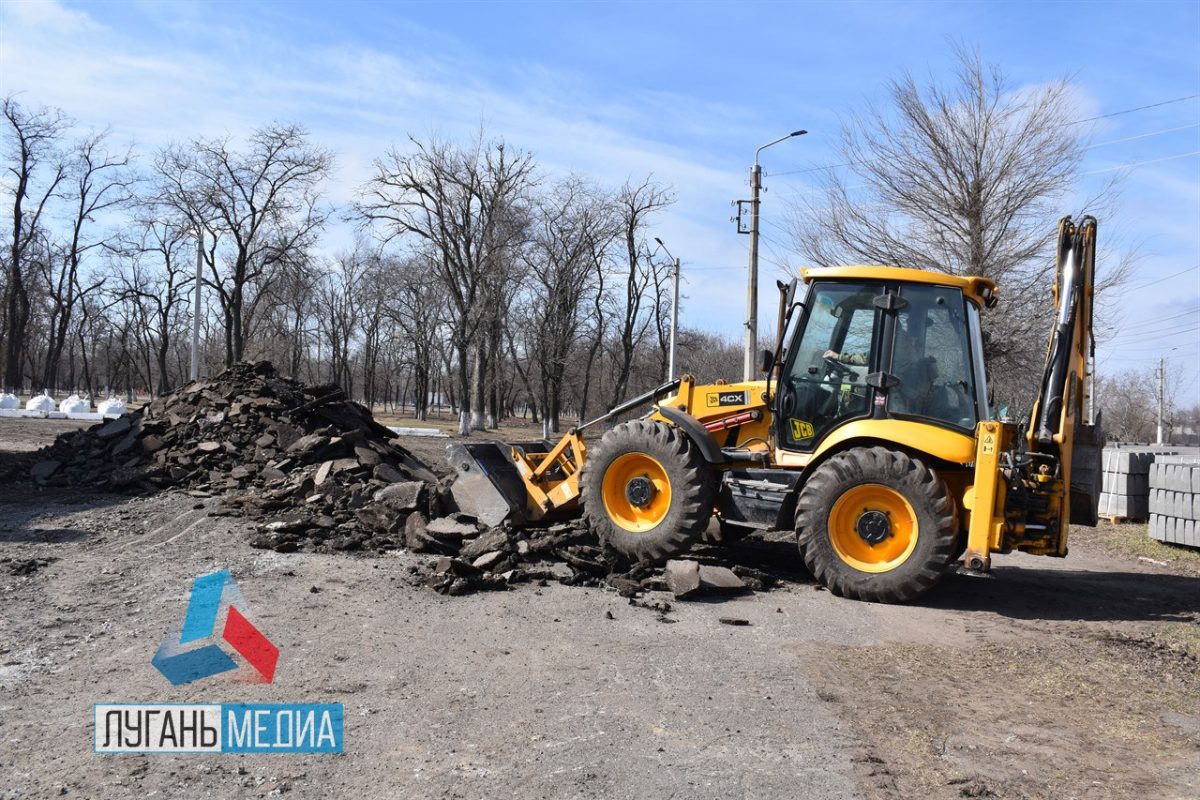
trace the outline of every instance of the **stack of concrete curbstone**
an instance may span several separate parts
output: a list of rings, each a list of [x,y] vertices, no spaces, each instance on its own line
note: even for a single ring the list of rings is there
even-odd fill
[[[1199,456],[1159,456],[1150,469],[1149,476],[1150,499],[1149,503],[1150,517],[1149,535],[1160,541],[1200,548],[1200,460]]]
[[[1158,454],[1151,450],[1108,447],[1103,450],[1103,475],[1102,492],[1099,499],[1099,516],[1114,521],[1145,521],[1149,515],[1149,472]]]

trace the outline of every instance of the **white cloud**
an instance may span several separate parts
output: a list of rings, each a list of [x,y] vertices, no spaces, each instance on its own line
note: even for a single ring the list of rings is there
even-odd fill
[[[434,54],[407,47],[390,53],[337,42],[299,48],[267,31],[214,27],[198,7],[180,6],[148,14],[136,36],[53,2],[4,3],[0,37],[0,93],[21,92],[28,103],[60,106],[85,126],[112,126],[117,138],[136,141],[143,154],[174,139],[229,134],[236,138],[271,119],[299,120],[338,155],[338,171],[328,194],[338,204],[352,200],[355,187],[368,177],[371,161],[408,133],[470,137],[479,127],[535,154],[543,168],[555,174],[575,169],[610,185],[649,174],[674,187],[680,201],[661,218],[657,232],[688,265],[733,267],[745,263],[745,241],[727,224],[729,200],[745,190],[743,176],[711,155],[742,133],[739,109],[665,92],[634,91],[619,97],[589,97],[579,79],[530,63],[519,64],[518,80],[511,80],[512,67],[473,60],[465,46],[425,30],[405,41],[437,42]],[[741,314],[728,308],[727,297],[744,285],[744,271],[707,269],[693,275],[683,321],[738,335]],[[334,241],[347,241],[349,232],[335,232]]]

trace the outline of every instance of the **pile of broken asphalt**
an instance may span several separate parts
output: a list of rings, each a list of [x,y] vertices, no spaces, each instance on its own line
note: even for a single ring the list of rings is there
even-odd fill
[[[411,581],[451,596],[531,582],[610,587],[631,599],[649,590],[670,590],[679,598],[715,591],[763,590],[776,583],[772,574],[744,565],[700,564],[694,560],[670,562],[666,568],[630,563],[600,545],[581,519],[538,528],[488,527],[456,509],[448,484],[397,442],[393,433],[335,386],[308,386],[277,374],[271,363],[239,364],[214,377],[189,383],[131,414],[61,436],[53,444],[25,459],[21,476],[43,486],[67,486],[134,492],[181,489],[196,497],[220,497],[215,513],[255,520],[250,546],[282,552],[381,552],[405,550],[437,557],[409,568]]]

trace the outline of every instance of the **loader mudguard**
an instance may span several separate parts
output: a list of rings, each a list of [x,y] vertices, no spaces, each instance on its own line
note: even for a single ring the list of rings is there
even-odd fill
[[[669,406],[658,406],[656,412],[677,427],[683,430],[697,447],[707,462],[711,464],[724,464],[729,463],[729,458],[725,455],[712,435],[697,418],[685,412]]]

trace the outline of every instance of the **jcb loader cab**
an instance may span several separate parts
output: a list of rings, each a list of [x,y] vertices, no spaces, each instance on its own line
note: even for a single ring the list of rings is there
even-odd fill
[[[451,445],[451,460],[462,476],[454,491],[467,509],[528,524],[581,509],[600,538],[633,559],[660,560],[683,553],[703,535],[714,514],[728,533],[750,529],[794,529],[803,561],[815,577],[837,595],[892,603],[908,600],[931,588],[960,556],[969,572],[989,570],[991,553],[1015,550],[1065,556],[1069,522],[1095,523],[1100,435],[1083,417],[1090,352],[1095,220],[1089,217],[1077,226],[1067,217],[1060,223],[1056,320],[1028,427],[995,420],[989,405],[980,312],[998,301],[997,287],[989,280],[893,267],[842,267],[805,270],[802,281],[781,287],[778,346],[764,357],[765,381],[698,385],[686,375],[569,432],[557,445]],[[596,442],[584,443],[584,430],[649,401],[657,403],[645,417],[616,425]]]

